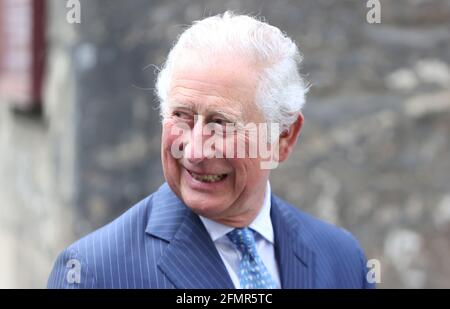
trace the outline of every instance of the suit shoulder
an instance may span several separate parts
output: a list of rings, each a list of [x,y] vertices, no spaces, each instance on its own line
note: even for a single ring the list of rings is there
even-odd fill
[[[370,288],[374,287],[365,280],[367,272],[366,259],[363,251],[359,243],[353,235],[345,229],[317,218],[299,209],[288,203],[278,199],[277,204],[284,215],[290,222],[286,222],[295,230],[295,236],[297,237],[314,252],[316,259],[316,267],[321,269],[325,275],[318,279],[316,283],[318,287],[328,288],[329,287],[352,288]]]
[[[126,240],[134,234],[144,231],[147,218],[148,218],[148,213],[151,207],[152,195],[150,195],[133,206],[111,222],[81,238],[68,247],[68,249],[75,249],[82,252],[88,243],[101,249],[100,242],[109,242],[112,237],[116,238],[117,237]]]
[[[152,194],[133,206],[113,221],[106,225],[92,232],[71,244],[59,254],[49,278],[48,283],[48,288],[62,288],[67,287],[72,288],[75,286],[82,288],[101,287],[106,266],[112,263],[117,263],[117,260],[123,258],[125,252],[130,250],[129,246],[136,245],[143,237],[149,210],[151,206]],[[76,276],[77,267],[79,267],[79,277],[84,279],[77,285],[73,285],[76,283]],[[74,282],[67,281],[70,274],[74,274]]]
[[[356,239],[350,232],[343,228],[318,218],[308,213],[277,197],[277,203],[280,207],[282,212],[293,221],[291,224],[298,227],[303,238],[316,242],[337,242],[341,245],[352,247],[359,246],[359,245]]]
[[[322,253],[326,250],[332,253],[334,257],[350,258],[356,262],[359,261],[363,253],[360,245],[358,241],[350,232],[343,228],[322,220],[311,215],[286,202],[277,197],[280,208],[286,218],[291,218],[291,225],[294,226],[299,236],[314,249]]]

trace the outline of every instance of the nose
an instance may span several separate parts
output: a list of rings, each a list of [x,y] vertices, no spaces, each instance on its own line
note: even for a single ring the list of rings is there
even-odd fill
[[[204,129],[205,123],[204,125],[203,117],[199,116],[195,120],[192,130],[188,136],[184,148],[184,155],[185,159],[187,159],[189,163],[193,164],[197,164],[207,159],[210,154],[208,150],[204,149],[204,145],[205,141],[208,137],[208,136],[204,134]]]

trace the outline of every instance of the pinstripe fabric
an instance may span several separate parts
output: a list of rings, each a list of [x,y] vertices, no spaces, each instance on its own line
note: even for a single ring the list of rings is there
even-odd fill
[[[221,259],[210,237],[198,216],[185,206],[165,183],[160,189],[130,209],[114,221],[74,243],[59,255],[48,280],[48,288],[234,288],[233,284]],[[271,214],[275,237],[275,250],[283,288],[372,288],[365,280],[365,257],[356,240],[346,231],[318,220],[300,211],[278,198],[272,195]],[[80,261],[80,282],[67,279],[73,271],[71,261]]]

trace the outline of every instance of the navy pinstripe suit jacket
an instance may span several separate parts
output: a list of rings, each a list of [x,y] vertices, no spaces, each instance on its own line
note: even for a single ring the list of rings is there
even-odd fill
[[[156,192],[137,204],[111,223],[77,241],[59,255],[48,280],[48,288],[235,288],[221,259],[210,237],[199,218],[173,193],[168,185],[164,184]],[[283,288],[367,288],[372,287],[366,280],[365,257],[358,243],[351,234],[342,229],[314,218],[272,195],[271,215],[275,237],[275,250]]]

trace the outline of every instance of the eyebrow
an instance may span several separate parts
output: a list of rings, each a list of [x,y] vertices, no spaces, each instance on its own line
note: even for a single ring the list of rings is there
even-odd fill
[[[230,112],[222,109],[218,109],[213,111],[208,111],[208,113],[206,117],[220,116],[220,117],[224,118],[225,121],[232,122],[236,122],[243,121],[241,112]],[[169,108],[173,110],[174,109],[185,109],[194,112],[195,110],[193,107],[193,105],[180,102],[172,101],[173,102],[169,102]],[[196,105],[194,102],[194,106]]]

